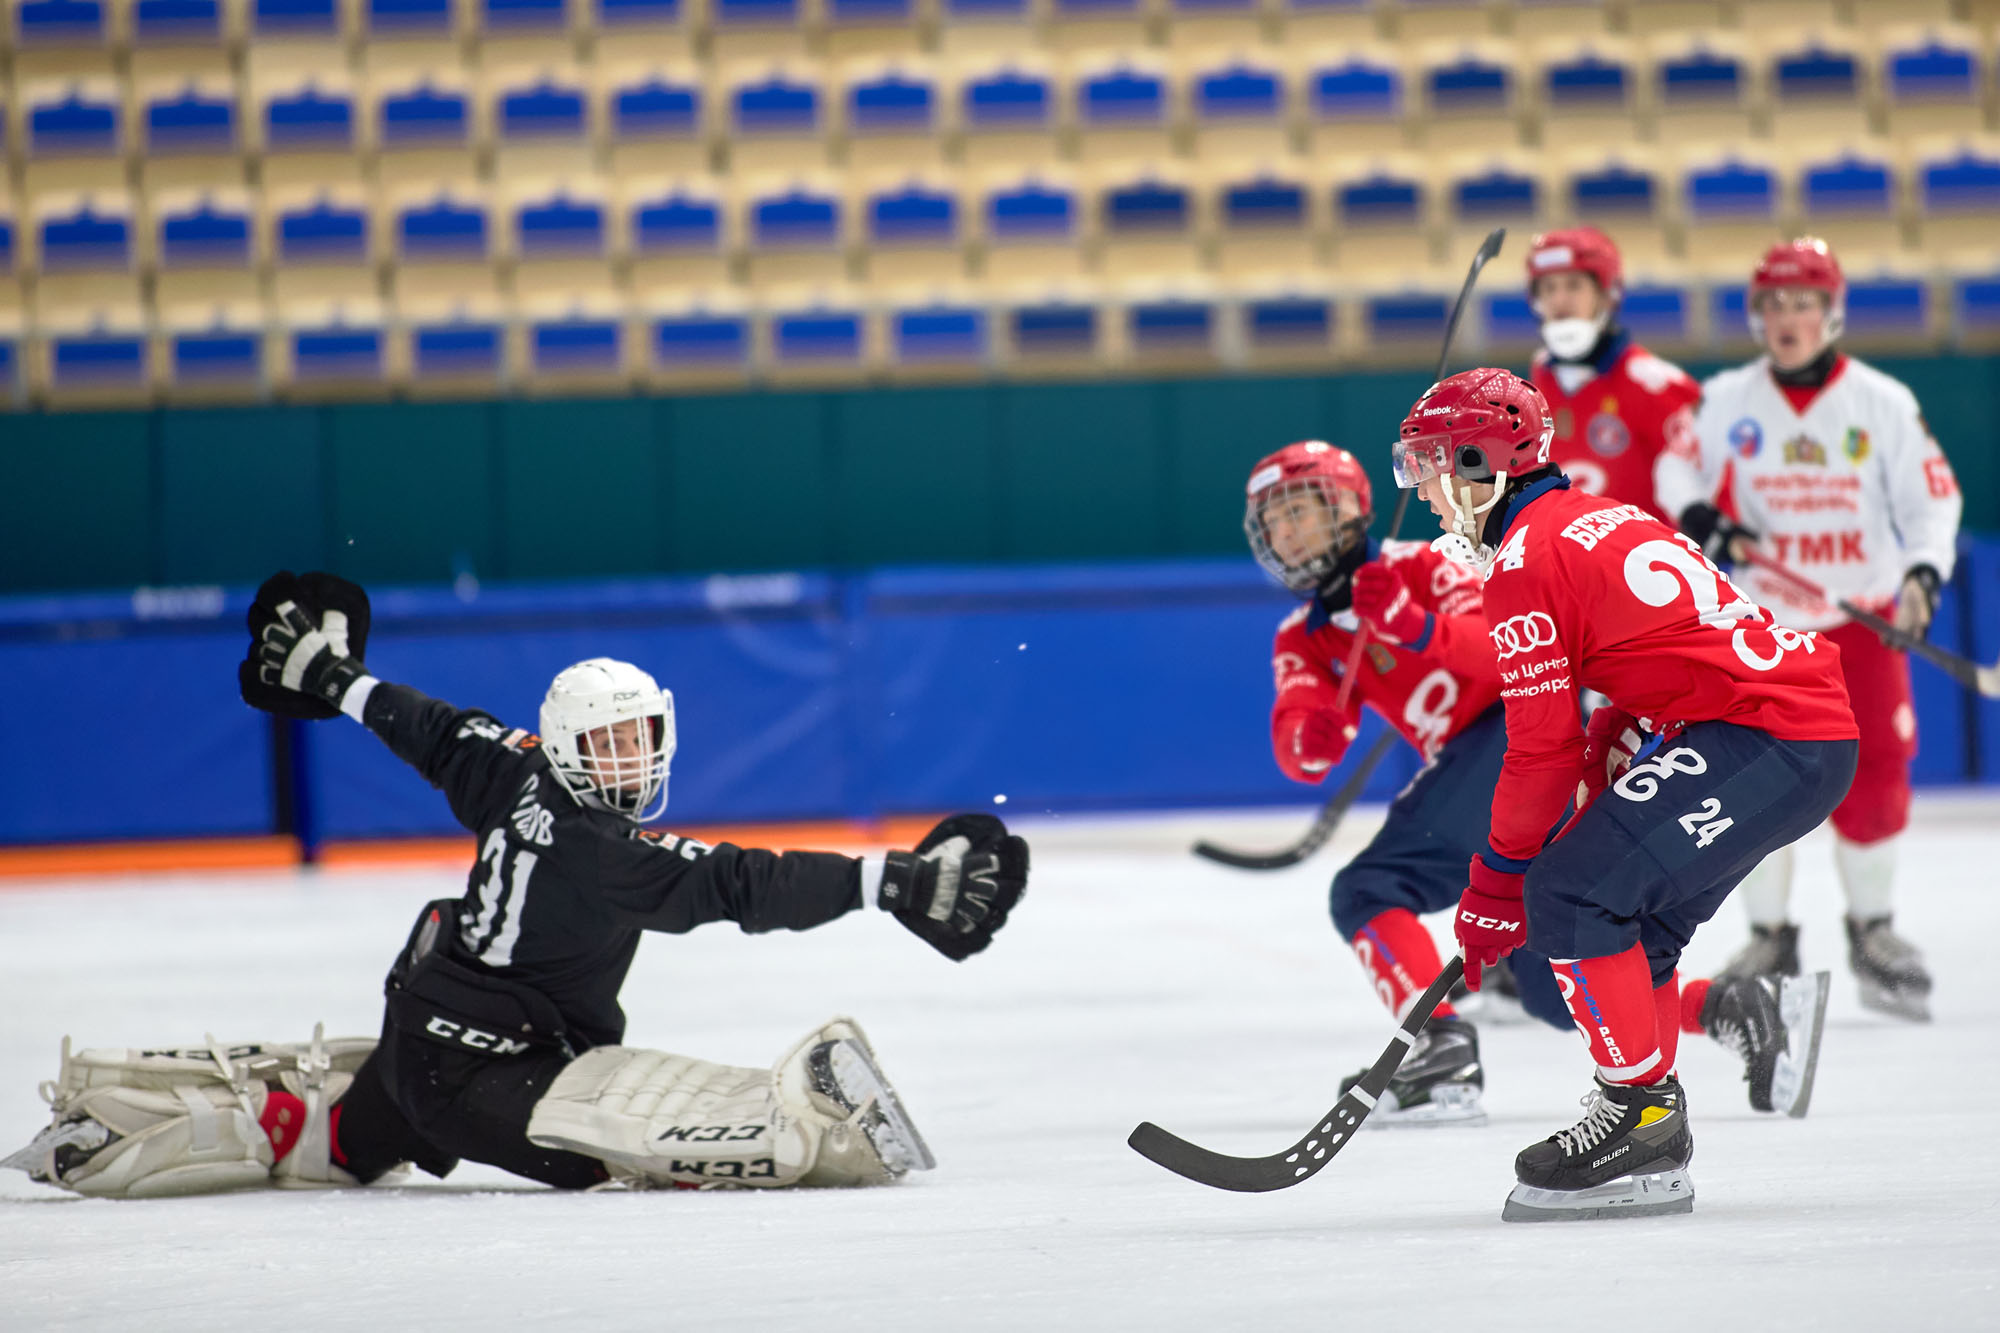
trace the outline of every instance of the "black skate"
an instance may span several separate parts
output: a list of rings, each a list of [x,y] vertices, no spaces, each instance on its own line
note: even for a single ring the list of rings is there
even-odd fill
[[[1463,1019],[1432,1018],[1425,1025],[1365,1123],[1378,1127],[1398,1127],[1483,1124],[1487,1118],[1481,1100],[1484,1072],[1479,1060],[1477,1034],[1472,1024]],[[1362,1077],[1363,1070],[1342,1080],[1342,1096]]]
[[[891,1176],[933,1169],[937,1162],[894,1091],[862,1042],[849,1038],[819,1043],[806,1058],[816,1089],[851,1113],[860,1112],[859,1123]]]
[[[1862,921],[1849,916],[1845,921],[1849,942],[1849,962],[1859,984],[1860,998],[1864,1007],[1914,1021],[1930,1022],[1929,998],[1933,983],[1919,950],[1893,932],[1889,915]]]
[[[1534,1022],[1522,1004],[1511,957],[1503,957],[1499,962],[1484,968],[1481,989],[1476,992],[1467,992],[1462,1000],[1455,990],[1451,998],[1454,1009],[1483,1023],[1507,1026]]]
[[[1587,1113],[1578,1124],[1522,1151],[1516,1158],[1517,1184],[1503,1206],[1503,1221],[1530,1222],[1649,1216],[1692,1212],[1695,1192],[1688,1171],[1693,1145],[1679,1080],[1669,1077],[1658,1084],[1640,1087],[1607,1084],[1600,1078],[1582,1101]]]
[[[1712,978],[1718,986],[1724,981],[1757,976],[1798,977],[1801,973],[1797,948],[1798,926],[1788,922],[1777,926],[1753,924],[1751,939]]]
[[[1830,973],[1821,972],[1805,977],[1753,976],[1713,981],[1699,1016],[1704,1029],[1718,1042],[1736,1052],[1745,1062],[1750,1104],[1758,1111],[1779,1111],[1793,1118],[1804,1118],[1809,1107],[1830,987]]]

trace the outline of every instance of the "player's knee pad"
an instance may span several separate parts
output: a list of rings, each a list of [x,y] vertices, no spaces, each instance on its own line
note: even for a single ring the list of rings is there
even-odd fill
[[[927,1149],[914,1155],[898,1151],[903,1137],[870,1131],[899,1117],[907,1125],[858,1027],[849,1020],[834,1019],[799,1042],[769,1070],[727,1066],[671,1054],[623,1047],[596,1047],[567,1066],[533,1110],[527,1133],[532,1142],[596,1157],[646,1182],[691,1186],[768,1187],[878,1183],[930,1165]],[[881,1093],[854,1095],[872,1079]]]
[[[25,1148],[0,1163],[25,1170],[33,1178],[90,1196],[137,1198],[206,1193],[270,1185],[324,1186],[357,1183],[329,1162],[329,1110],[375,1044],[372,1038],[323,1039],[317,1029],[311,1044],[259,1043],[145,1050],[103,1048],[74,1052],[65,1038],[60,1076],[40,1089],[55,1111],[52,1124]],[[274,1093],[282,1091],[298,1102],[297,1124],[262,1125]],[[292,1145],[279,1162],[272,1135]],[[278,1114],[292,1119],[288,1100]]]

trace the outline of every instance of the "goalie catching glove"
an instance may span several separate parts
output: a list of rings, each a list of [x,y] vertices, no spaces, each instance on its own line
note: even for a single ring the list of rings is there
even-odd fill
[[[1026,841],[1008,833],[1003,821],[991,815],[975,813],[950,816],[932,829],[913,852],[889,852],[880,880],[878,905],[946,957],[958,962],[986,948],[1024,892],[1030,863]]]
[[[360,586],[321,571],[298,575],[281,570],[260,587],[246,617],[253,643],[239,669],[239,685],[246,704],[282,716],[314,720],[336,717],[348,692],[366,673],[362,661],[371,620],[367,595]]]

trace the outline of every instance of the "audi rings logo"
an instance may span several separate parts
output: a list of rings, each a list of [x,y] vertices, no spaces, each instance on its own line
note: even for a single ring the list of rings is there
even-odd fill
[[[1555,626],[1552,619],[1545,613],[1535,612],[1509,618],[1492,627],[1489,632],[1499,660],[1541,647],[1552,646],[1556,640]]]

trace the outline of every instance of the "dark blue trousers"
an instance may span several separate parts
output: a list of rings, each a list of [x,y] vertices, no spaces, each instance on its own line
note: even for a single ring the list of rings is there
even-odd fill
[[[1383,911],[1400,907],[1418,915],[1455,907],[1466,884],[1470,859],[1487,847],[1492,802],[1506,748],[1504,709],[1497,704],[1449,741],[1392,802],[1383,825],[1369,845],[1334,876],[1330,896],[1331,915],[1342,938],[1351,942],[1362,927]],[[1574,1027],[1544,956],[1523,947],[1509,956],[1524,1007],[1531,1015],[1567,1032]]]
[[[1656,986],[1670,977],[1696,927],[1710,918],[1737,884],[1770,852],[1795,841],[1822,822],[1845,796],[1855,772],[1858,741],[1784,741],[1761,731],[1723,722],[1705,722],[1654,746],[1592,804],[1568,833],[1537,856],[1526,876],[1527,944],[1545,958],[1576,959],[1618,955],[1638,941],[1646,950]]]

